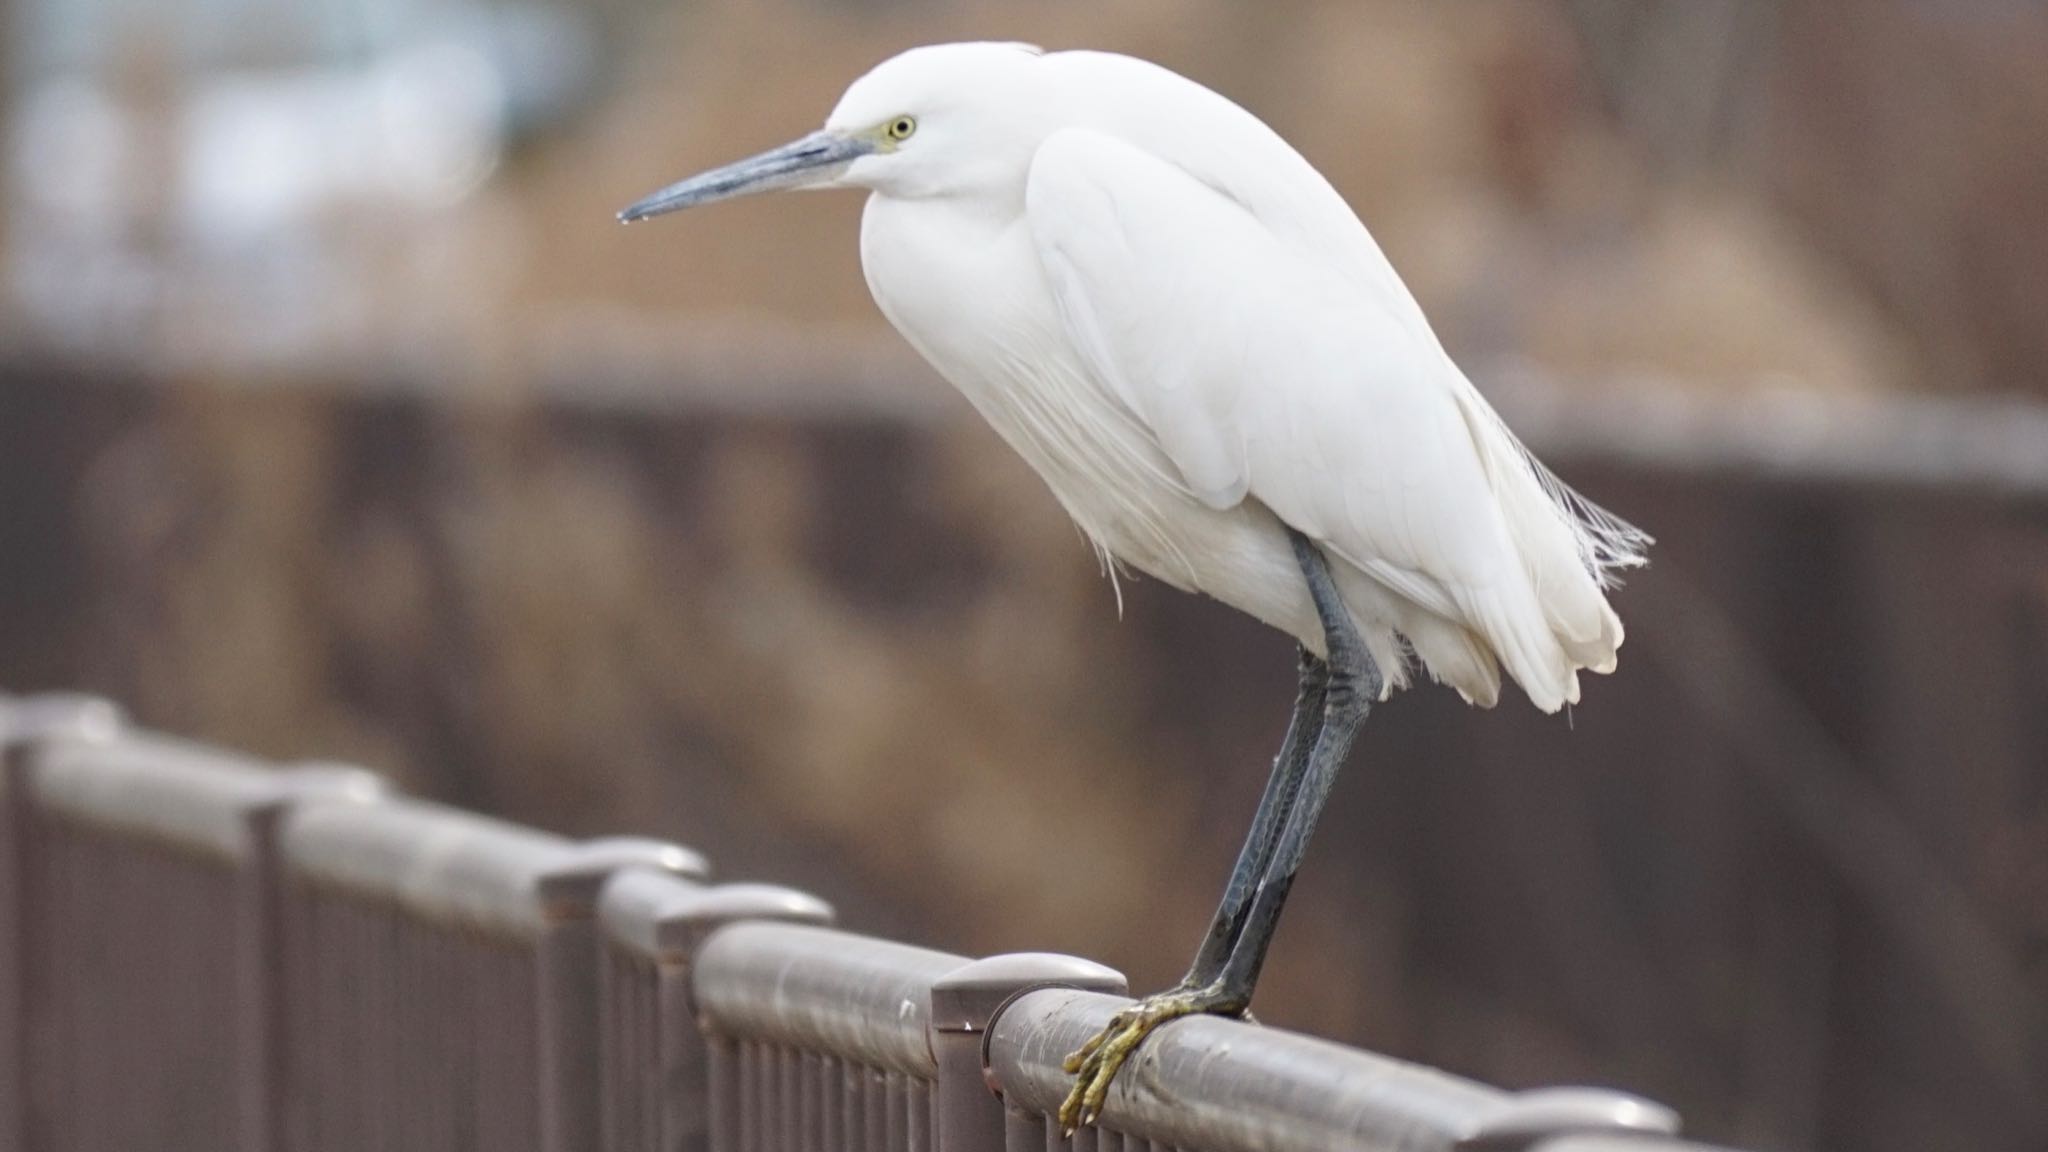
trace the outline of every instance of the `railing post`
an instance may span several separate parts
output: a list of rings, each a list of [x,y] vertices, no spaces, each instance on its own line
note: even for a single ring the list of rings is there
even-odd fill
[[[276,1152],[283,1147],[280,1070],[284,1064],[282,963],[280,948],[280,868],[277,833],[284,813],[295,803],[310,800],[373,802],[388,793],[384,778],[367,770],[342,765],[308,764],[278,773],[276,794],[244,811],[251,848],[236,877],[236,966],[240,976],[236,1007],[236,1085],[243,1152]]]
[[[719,927],[742,921],[776,921],[827,926],[835,919],[831,905],[805,892],[766,884],[734,884],[689,890],[643,870],[624,870],[607,882],[600,904],[600,916],[616,933],[638,937],[634,942],[654,963],[659,1105],[654,1146],[662,1152],[707,1152],[714,1120],[735,1126],[729,1096],[719,1091],[731,1073],[730,1060],[715,1061],[707,1038],[698,1026],[690,971],[698,946]],[[626,1072],[606,1065],[608,1076]],[[721,1145],[734,1148],[734,1136]]]
[[[49,695],[8,701],[0,709],[0,1148],[24,1152],[29,1149],[26,1111],[28,1027],[26,972],[33,913],[28,904],[30,766],[36,744],[58,739],[111,739],[125,722],[119,709],[105,700],[87,696]]]
[[[538,1007],[540,1078],[539,1116],[542,1152],[596,1152],[599,1146],[598,1087],[598,933],[595,916],[599,893],[608,876],[623,868],[640,866],[698,879],[706,875],[706,864],[698,854],[667,842],[623,837],[589,841],[579,845],[572,858],[538,878],[539,894],[549,924],[538,945]]]
[[[10,699],[0,702],[0,1147],[26,1152],[23,1100],[25,1094],[26,1054],[24,980],[26,940],[23,880],[26,852],[24,820],[18,810],[25,787],[15,748],[20,738],[17,726],[18,703]]]
[[[1007,1004],[1028,991],[1047,988],[1072,988],[1118,995],[1128,994],[1128,983],[1120,972],[1084,959],[1049,953],[1022,953],[995,956],[969,964],[941,978],[931,987],[930,1039],[937,1066],[934,1101],[937,1152],[1004,1152],[1006,1119],[1003,1103],[987,1076],[984,1043],[989,1026]]]

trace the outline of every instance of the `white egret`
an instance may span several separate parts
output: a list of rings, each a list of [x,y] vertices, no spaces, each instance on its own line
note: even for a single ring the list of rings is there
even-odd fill
[[[1347,203],[1304,158],[1252,114],[1191,80],[1129,56],[1004,44],[954,44],[905,51],[853,83],[820,130],[782,147],[673,185],[620,213],[626,222],[765,189],[850,187],[868,190],[860,247],[867,283],[884,315],[1039,473],[1103,558],[1228,603],[1293,636],[1301,646],[1300,691],[1291,724],[1211,928],[1181,985],[1133,1005],[1069,1061],[1078,1081],[1060,1117],[1066,1129],[1094,1121],[1116,1070],[1152,1027],[1187,1012],[1243,1013],[1276,921],[1331,782],[1371,704],[1406,682],[1410,660],[1481,707],[1496,703],[1502,669],[1547,713],[1579,700],[1578,670],[1612,671],[1624,629],[1603,594],[1615,569],[1641,564],[1648,537],[1574,494],[1528,454],[1442,348],[1417,304]]]

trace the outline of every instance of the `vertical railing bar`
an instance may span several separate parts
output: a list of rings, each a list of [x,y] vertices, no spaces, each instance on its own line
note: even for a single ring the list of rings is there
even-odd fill
[[[620,1105],[630,1152],[654,1152],[659,1130],[659,1096],[661,1089],[658,1047],[659,1019],[656,995],[659,974],[654,965],[613,951],[611,955],[625,1009],[625,1033],[619,1046],[621,1059],[628,1061],[617,1078],[624,1096]]]
[[[670,1088],[664,1074],[663,1048],[666,1017],[663,1000],[663,965],[622,957],[620,963],[633,974],[631,986],[637,1005],[635,1013],[636,1069],[638,1133],[634,1147],[635,1152],[659,1152],[664,1139],[663,1099]]]
[[[761,1064],[762,1109],[761,1126],[762,1152],[783,1152],[788,1147],[785,1136],[786,1108],[782,1088],[784,1050],[778,1044],[763,1044]]]
[[[17,758],[26,756],[26,740],[15,730],[17,705],[11,700],[0,700],[0,1148],[27,1148],[25,1105],[29,1039],[25,1019],[27,951],[41,938],[40,930],[32,939],[26,915],[26,897],[28,846],[24,841],[25,798],[20,795],[26,776],[13,768]]]
[[[621,1082],[631,1067],[626,1055],[625,1029],[626,993],[620,971],[620,962],[615,953],[607,949],[598,967],[598,987],[597,992],[599,1059],[596,1071],[598,1097],[601,1102],[599,1118],[599,1144],[603,1152],[624,1152],[627,1145],[623,1119],[629,1110],[629,1096]]]
[[[450,1110],[450,1120],[458,1134],[457,1147],[474,1148],[481,1144],[484,1131],[480,1116],[485,1088],[479,1076],[483,1060],[477,1046],[478,1036],[468,1025],[467,1017],[454,1015],[471,985],[470,974],[463,969],[464,941],[451,933],[436,933],[431,935],[430,946],[436,958],[436,969],[444,995],[439,1002],[445,1006],[437,1014],[440,1033],[448,1038],[453,1050],[449,1067],[469,1070],[467,1074],[452,1082],[460,1093]]]
[[[1005,1110],[1005,1131],[1004,1152],[1044,1152],[1045,1141],[1043,1120],[1035,1114],[1016,1106],[1007,1106]]]
[[[886,1113],[887,1120],[883,1144],[884,1152],[901,1152],[909,1147],[908,1122],[910,1103],[908,1096],[908,1077],[892,1070],[885,1073],[885,1089],[887,1098]]]
[[[931,1152],[932,1146],[933,1116],[934,1098],[929,1084],[919,1079],[910,1079],[907,1088],[907,1125],[905,1146],[908,1152]]]
[[[865,1067],[862,1071],[862,1086],[865,1147],[870,1152],[887,1152],[889,1145],[889,1128],[891,1111],[887,1077],[881,1070]]]
[[[866,1123],[865,1110],[865,1071],[856,1061],[843,1058],[840,1062],[840,1096],[842,1113],[839,1130],[842,1146],[857,1151],[865,1148]]]
[[[819,1152],[843,1152],[843,1079],[838,1059],[825,1054],[819,1058],[819,1066],[812,1090],[816,1115],[811,1146]]]
[[[708,1052],[708,1152],[739,1152],[737,1093],[736,1045],[731,1038],[715,1033],[706,1036]],[[662,1152],[682,1152],[678,1149],[663,1149]]]
[[[863,1148],[866,1128],[865,1105],[865,1072],[856,1060],[843,1057],[840,1061],[840,1086],[839,1095],[841,1114],[838,1130],[842,1147],[857,1150]]]
[[[747,1102],[748,1136],[745,1146],[748,1152],[771,1152],[775,1144],[773,1132],[773,1080],[775,1073],[775,1055],[771,1045],[759,1040],[750,1042],[749,1078]]]
[[[762,1152],[763,1142],[760,1135],[762,1124],[761,1107],[764,1102],[761,1095],[762,1055],[759,1041],[742,1038],[737,1041],[739,1072],[738,1127],[740,1152]]]
[[[777,1082],[778,1093],[776,1107],[780,1122],[777,1126],[779,1138],[778,1152],[799,1152],[803,1142],[801,1103],[802,1093],[802,1054],[794,1046],[781,1046],[778,1060],[779,1074]]]
[[[437,1085],[430,1091],[421,1091],[426,1064],[412,1023],[426,1006],[417,989],[421,973],[415,949],[420,934],[403,930],[397,922],[385,924],[385,945],[391,978],[390,997],[392,1015],[382,1038],[388,1080],[393,1086],[391,1111],[385,1125],[391,1149],[409,1149],[427,1146],[420,1125],[423,1117],[417,1102],[423,1097],[445,1096],[446,1090]]]
[[[800,1152],[818,1152],[820,1115],[819,1085],[822,1078],[821,1057],[816,1051],[800,1052],[798,1059],[797,1097],[790,1105],[796,1118],[798,1137],[794,1147]]]

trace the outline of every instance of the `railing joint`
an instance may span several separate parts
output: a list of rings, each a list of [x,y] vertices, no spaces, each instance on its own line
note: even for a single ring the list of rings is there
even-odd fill
[[[708,877],[708,864],[698,852],[669,842],[644,837],[607,837],[575,843],[562,857],[535,877],[536,892],[551,916],[584,918],[595,910],[602,887],[610,876],[628,867],[646,868],[698,881]]]
[[[1008,1006],[1027,993],[1048,989],[1070,989],[1125,995],[1129,984],[1121,972],[1085,959],[1053,953],[1013,953],[973,961],[935,980],[930,990],[929,1039],[937,1068],[936,1089],[940,1147],[948,1152],[999,1152],[1004,1146],[1005,1106],[997,1083],[990,1072],[987,1040],[993,1023]]]

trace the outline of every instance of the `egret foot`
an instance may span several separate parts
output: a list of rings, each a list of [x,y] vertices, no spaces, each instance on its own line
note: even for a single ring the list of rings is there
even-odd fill
[[[1111,1082],[1138,1045],[1158,1026],[1179,1017],[1196,1014],[1241,1016],[1248,1005],[1248,996],[1229,990],[1220,981],[1199,987],[1183,986],[1145,998],[1117,1013],[1102,1030],[1064,1060],[1063,1068],[1078,1079],[1060,1109],[1058,1118],[1064,1135],[1069,1137],[1081,1126],[1092,1124],[1098,1119]]]

